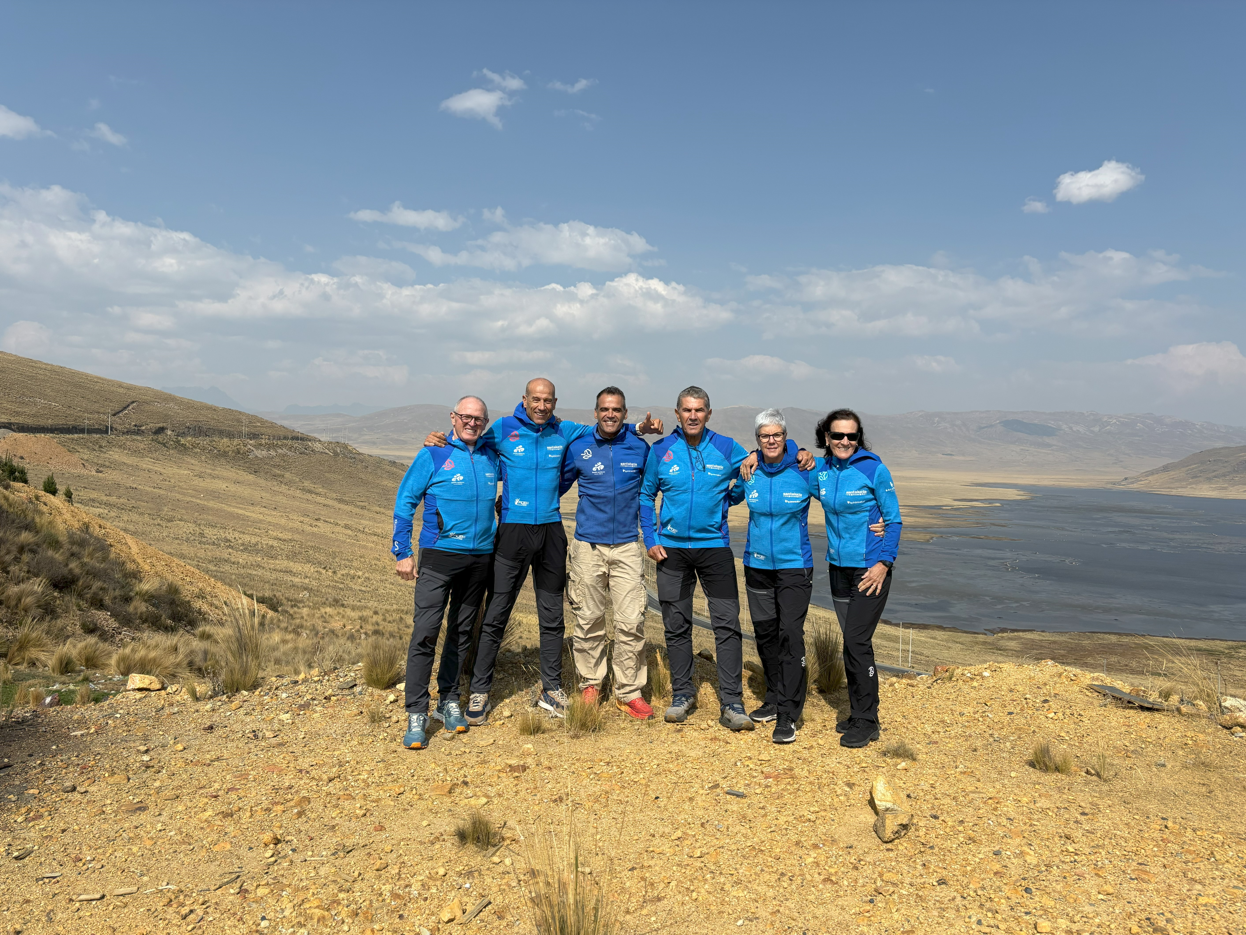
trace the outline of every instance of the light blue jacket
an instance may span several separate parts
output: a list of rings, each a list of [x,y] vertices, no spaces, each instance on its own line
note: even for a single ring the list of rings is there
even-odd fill
[[[727,518],[731,482],[739,477],[739,468],[748,453],[734,440],[705,428],[700,442],[694,449],[686,443],[682,429],[678,428],[653,446],[646,467],[640,495],[641,524],[646,550],[658,544],[670,547],[693,548],[731,546]],[[655,503],[659,491],[662,495],[660,523]]]
[[[512,415],[501,418],[483,433],[479,442],[498,452],[502,465],[502,505],[500,519],[501,523],[542,524],[560,521],[559,492],[563,459],[567,445],[591,431],[593,427],[554,417],[540,426],[530,420],[521,401]]]
[[[819,458],[810,479],[812,492],[819,500],[824,510],[828,543],[827,562],[844,567],[869,568],[881,560],[895,561],[901,534],[901,517],[893,481],[889,471],[874,452],[859,450],[845,462],[835,457]],[[886,523],[885,536],[880,539],[872,534],[868,527],[880,519]]]
[[[405,474],[396,496],[393,518],[394,524],[392,551],[396,559],[411,557],[414,516],[421,499],[425,503],[419,547],[471,554],[487,554],[493,552],[495,527],[494,508],[498,477],[498,458],[496,453],[478,442],[473,451],[451,433],[445,447],[423,447]]]
[[[749,480],[739,480],[732,489],[731,503],[747,502],[749,510],[749,523],[743,565],[759,569],[810,569],[814,566],[808,531],[808,512],[812,493],[810,480],[816,472],[800,470],[797,461],[797,444],[789,440],[782,460],[777,464],[766,464],[759,451],[757,468]]]

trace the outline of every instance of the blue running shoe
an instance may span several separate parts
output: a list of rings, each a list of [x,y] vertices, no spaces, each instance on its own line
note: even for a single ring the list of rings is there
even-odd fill
[[[470,730],[468,722],[463,716],[458,701],[440,701],[434,709],[433,716],[437,720],[442,721],[446,732],[455,733],[466,733]]]
[[[695,695],[687,694],[678,694],[673,697],[671,706],[665,711],[664,720],[670,723],[683,723],[687,718],[697,707]]]
[[[557,689],[551,692],[547,691],[542,692],[537,701],[537,705],[550,713],[551,717],[565,718],[569,700],[565,692],[561,689]]]
[[[427,714],[408,714],[408,727],[402,741],[404,747],[408,749],[425,749],[428,745],[427,730],[429,719]]]

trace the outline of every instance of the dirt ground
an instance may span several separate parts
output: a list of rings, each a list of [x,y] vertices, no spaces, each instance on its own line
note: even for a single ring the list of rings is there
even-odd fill
[[[951,681],[893,680],[882,688],[883,741],[860,751],[839,748],[833,722],[845,698],[811,696],[804,728],[791,747],[771,744],[768,730],[731,735],[705,706],[684,726],[632,721],[611,709],[602,732],[572,738],[554,721],[548,734],[521,736],[515,716],[531,702],[531,670],[510,656],[492,722],[456,739],[439,734],[425,752],[401,749],[401,699],[351,686],[357,671],[267,680],[252,694],[191,703],[183,693],[127,693],[88,709],[69,707],[17,716],[1,726],[0,814],[6,872],[0,876],[0,912],[5,932],[149,935],[168,932],[532,932],[518,887],[530,836],[573,824],[585,846],[588,869],[623,915],[625,932],[946,932],[1242,933],[1246,891],[1246,820],[1237,806],[1246,744],[1207,718],[1121,707],[1088,690],[1089,675],[1051,663],[973,667]],[[879,842],[867,800],[872,779],[884,775],[915,819],[912,831],[891,845]],[[503,829],[504,846],[494,854],[456,843],[454,825],[477,808]],[[1042,773],[1027,764],[1038,739],[1070,751],[1078,767],[1069,775]],[[491,902],[467,925],[439,921],[455,900],[467,912],[485,898]],[[1106,755],[1110,782],[1084,773],[1099,752]],[[901,739],[912,748],[902,761],[881,751]],[[698,662],[703,698],[711,691],[712,666]]]

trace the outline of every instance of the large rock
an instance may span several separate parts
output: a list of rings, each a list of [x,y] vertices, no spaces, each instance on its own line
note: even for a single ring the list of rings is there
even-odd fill
[[[905,835],[912,828],[912,817],[909,813],[898,810],[883,810],[874,821],[874,831],[881,841],[885,843],[890,843]]]
[[[164,684],[160,678],[155,676],[136,673],[132,673],[128,678],[125,689],[127,691],[160,691],[164,689]]]
[[[895,794],[890,788],[884,777],[880,775],[876,777],[871,786],[869,801],[871,808],[878,814],[888,811],[894,811],[899,810],[899,802]]]

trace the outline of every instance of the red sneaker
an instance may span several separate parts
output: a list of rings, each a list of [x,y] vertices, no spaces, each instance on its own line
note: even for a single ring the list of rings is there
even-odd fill
[[[641,698],[638,697],[626,703],[616,700],[617,707],[631,717],[638,719],[651,719],[655,716],[652,707]]]
[[[600,691],[598,687],[590,685],[584,688],[581,693],[582,700],[587,704],[596,705],[600,702]]]

